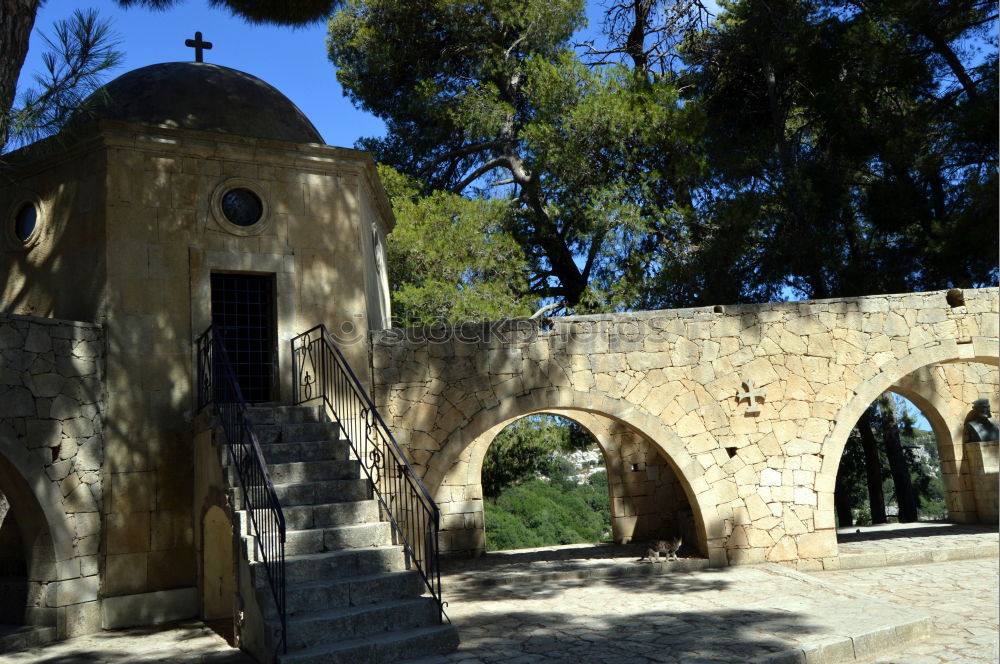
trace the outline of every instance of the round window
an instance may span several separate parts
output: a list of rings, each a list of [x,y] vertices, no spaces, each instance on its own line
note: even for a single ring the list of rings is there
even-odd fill
[[[260,220],[263,214],[263,205],[261,199],[251,190],[244,188],[235,188],[227,191],[223,196],[221,202],[221,208],[227,220],[237,226],[246,227],[252,226]]]
[[[14,220],[14,233],[16,238],[21,242],[26,242],[35,230],[37,223],[37,210],[34,203],[28,202],[21,206],[16,213]]]

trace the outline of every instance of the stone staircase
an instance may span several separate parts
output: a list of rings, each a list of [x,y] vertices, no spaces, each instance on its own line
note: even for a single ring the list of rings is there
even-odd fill
[[[449,623],[440,624],[437,602],[429,596],[417,570],[405,570],[403,547],[392,544],[391,524],[379,520],[378,504],[357,460],[351,457],[349,443],[339,437],[339,425],[322,420],[316,407],[249,407],[249,412],[286,520],[286,589],[288,653],[276,656],[278,664],[376,664],[451,652],[458,646],[457,630]],[[250,572],[263,617],[266,642],[273,652],[280,639],[280,625],[263,564],[257,561],[247,513],[241,509],[238,524],[250,562]],[[234,505],[242,506],[240,490],[234,487]],[[240,486],[233,470],[228,469],[232,487]]]

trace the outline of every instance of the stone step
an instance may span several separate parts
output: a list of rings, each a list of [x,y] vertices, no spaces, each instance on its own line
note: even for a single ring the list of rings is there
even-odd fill
[[[327,480],[351,480],[361,478],[360,464],[356,460],[308,461],[300,461],[281,463],[273,463],[268,457],[268,472],[274,485],[282,484],[305,483]]]
[[[288,618],[288,651],[299,650],[322,644],[337,643],[344,641],[392,631],[406,630],[432,626],[438,623],[438,604],[430,597],[418,597],[409,599],[395,600],[363,606],[323,610]],[[280,631],[277,621],[267,621],[268,628]]]
[[[330,644],[321,644],[277,657],[278,664],[389,664],[412,658],[442,655],[453,652],[458,647],[458,632],[452,624],[445,624],[402,631],[396,631]]]
[[[353,460],[334,460],[332,461],[297,462],[277,464],[267,463],[268,474],[277,491],[277,485],[286,485],[309,484],[330,481],[357,480],[361,478],[361,471],[359,463]],[[234,465],[227,464],[229,486],[239,486],[239,479]],[[359,494],[351,493],[353,497]]]
[[[293,530],[302,530],[318,527],[318,528],[378,521],[379,517],[378,502],[373,499],[363,501],[328,503],[314,505],[282,506],[286,522],[286,528]]]
[[[366,479],[354,479],[350,480],[328,480],[313,482],[274,485],[276,494],[283,509],[292,506],[312,505],[332,503],[365,501],[373,499],[373,495],[370,482]],[[234,503],[240,509],[244,509],[242,489],[236,484],[233,488],[229,489],[232,493]]]
[[[28,625],[20,626],[0,625],[0,653],[3,653],[39,647],[58,640],[57,628],[53,626],[40,626]],[[28,661],[26,657],[23,661]]]
[[[338,424],[330,422],[310,422],[306,423],[270,424],[254,425],[254,430],[261,445],[279,442],[292,442],[334,440],[339,439],[340,429]]]
[[[391,544],[391,527],[389,523],[376,522],[324,528],[317,528],[306,530],[296,530],[286,531],[285,556],[341,550],[382,546]]]
[[[290,585],[310,582],[319,579],[331,580],[347,577],[353,577],[400,571],[404,569],[403,548],[393,545],[359,549],[346,549],[328,552],[286,556],[285,561],[286,584]],[[266,572],[261,567],[262,563],[252,562],[255,582],[258,589],[267,588]]]
[[[320,422],[320,412],[318,406],[279,406],[275,407],[259,406],[251,406],[247,409],[250,422],[254,424],[278,424],[291,423]]]
[[[420,596],[424,588],[424,584],[418,572],[407,570],[395,572],[336,579],[323,579],[287,586],[286,591],[286,601],[288,616],[304,614],[315,611],[375,604],[387,601]],[[259,592],[259,600],[270,618],[277,617],[269,590]]]
[[[319,441],[281,442],[261,443],[261,448],[267,462],[272,463],[278,463],[302,461],[343,460],[350,458],[350,447],[348,442],[343,440],[323,440]]]

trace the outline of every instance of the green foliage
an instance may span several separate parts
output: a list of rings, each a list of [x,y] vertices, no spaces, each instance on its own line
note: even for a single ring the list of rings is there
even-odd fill
[[[509,425],[495,437],[488,450],[483,464],[482,477],[484,496],[489,499],[496,499],[506,488],[541,475],[563,480],[572,469],[567,469],[557,452],[565,453],[584,449],[594,444],[592,438],[577,423],[557,417],[542,415],[522,418]]]
[[[494,501],[485,501],[486,545],[488,550],[506,550],[565,544],[606,541],[609,537],[610,517],[607,488],[599,485],[552,482],[535,479],[507,490]]]
[[[419,180],[427,190],[446,191],[482,200],[502,200],[503,226],[523,249],[530,272],[524,295],[560,298],[577,310],[632,307],[640,299],[645,276],[688,249],[680,221],[690,209],[686,194],[679,206],[671,200],[674,172],[690,173],[692,160],[676,89],[668,82],[636,86],[632,72],[620,67],[586,68],[570,47],[572,33],[583,24],[580,0],[491,1],[474,6],[452,0],[354,0],[331,19],[329,49],[343,87],[356,103],[387,121],[389,137],[359,142],[379,160]]]
[[[84,100],[100,87],[103,75],[121,62],[123,54],[117,50],[118,40],[107,21],[101,19],[95,10],[84,11],[76,10],[70,18],[55,22],[52,36],[41,35],[46,49],[42,57],[46,72],[34,75],[34,86],[21,92],[14,108],[0,110],[0,149],[22,146],[59,131],[74,113],[85,113]]]
[[[906,465],[918,503],[918,516],[922,520],[947,518],[947,510],[944,499],[939,456],[934,433],[913,428],[916,421],[907,401],[893,395],[899,414],[900,441],[904,449]],[[866,482],[864,458],[859,437],[856,430],[848,439],[841,460],[836,483],[836,491],[840,500],[846,495],[854,510],[856,525],[871,525],[871,517]],[[874,403],[870,409],[874,433],[879,450],[879,472],[882,479],[882,492],[889,502],[897,503],[895,483],[891,480],[883,436],[882,415]]]
[[[578,469],[563,455],[592,447],[595,443],[588,433],[574,422],[556,416],[538,415],[523,418],[511,424],[498,434],[487,452],[482,473],[487,545],[488,550],[516,549],[561,544],[604,541],[610,538],[610,511],[607,473],[603,471],[593,473],[586,484],[577,484],[572,477]]]
[[[397,225],[388,240],[388,257],[394,317],[404,325],[420,325],[491,320],[530,315],[534,302],[523,295],[527,280],[527,265],[521,248],[503,228],[506,206],[500,201],[469,199],[443,191],[421,195],[417,181],[381,164],[379,173],[392,202]]]
[[[688,49],[689,100],[701,106],[706,120],[704,137],[716,186],[712,209],[706,209],[705,224],[717,232],[701,247],[697,270],[705,276],[704,290],[726,298],[745,295],[768,300],[788,286],[811,298],[983,284],[997,281],[996,197],[982,194],[996,189],[996,124],[969,123],[968,117],[996,116],[996,42],[982,31],[996,19],[982,2],[934,3],[781,0],[767,3],[745,1],[724,3],[719,25]],[[742,273],[742,293],[735,292],[728,278]],[[967,51],[971,43],[983,48],[978,57]],[[713,269],[713,265],[735,266],[735,271]]]
[[[718,21],[709,27],[696,3],[610,3],[606,52],[625,64],[584,63],[572,47],[573,33],[582,23],[581,1],[501,0],[473,4],[450,0],[352,0],[331,19],[329,49],[342,85],[356,103],[387,121],[388,138],[360,142],[380,160],[419,180],[422,194],[442,190],[480,201],[502,200],[506,205],[489,210],[485,233],[501,227],[522,249],[528,277],[511,290],[538,298],[561,298],[572,311],[619,310],[776,299],[795,294],[824,297],[994,283],[997,278],[997,127],[995,11],[989,3],[895,0],[867,4],[849,0],[723,1]],[[429,205],[428,215],[454,212]]]

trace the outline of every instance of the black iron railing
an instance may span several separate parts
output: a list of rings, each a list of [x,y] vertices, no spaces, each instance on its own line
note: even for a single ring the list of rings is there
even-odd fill
[[[407,568],[418,570],[432,596],[438,601],[442,621],[448,620],[441,597],[438,539],[440,523],[439,510],[337,346],[323,325],[319,325],[293,339],[294,403],[298,404],[321,399],[332,420],[338,423],[371,482],[384,519],[391,523],[394,543],[404,547]]]
[[[213,402],[225,436],[231,465],[235,468],[243,498],[243,506],[249,519],[256,548],[262,560],[281,626],[281,640],[276,646],[287,653],[287,624],[285,594],[285,554],[286,526],[284,516],[273,485],[267,471],[266,463],[248,414],[246,405],[221,338],[210,326],[197,342],[198,372],[198,411]]]

